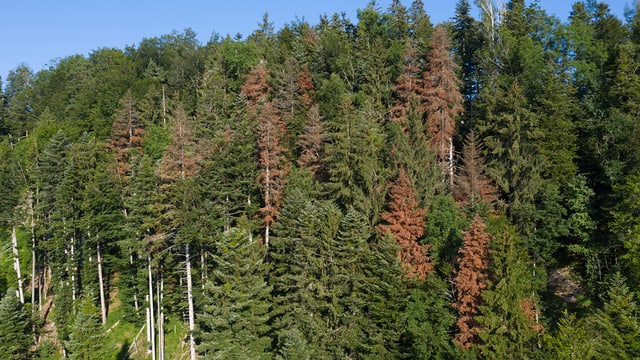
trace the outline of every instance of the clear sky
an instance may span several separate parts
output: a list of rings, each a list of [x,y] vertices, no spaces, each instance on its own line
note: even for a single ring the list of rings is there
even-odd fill
[[[24,63],[36,72],[47,67],[53,60],[77,54],[87,55],[94,50],[105,47],[123,48],[128,45],[137,45],[143,38],[154,37],[189,28],[194,30],[203,44],[209,40],[212,34],[233,35],[239,33],[245,36],[257,28],[266,11],[277,30],[286,24],[301,18],[315,25],[321,15],[345,12],[352,21],[357,21],[357,9],[366,8],[369,0],[217,0],[181,0],[177,1],[149,0],[3,0],[0,4],[0,23],[3,35],[0,41],[0,76],[5,79],[9,71]],[[423,0],[426,10],[434,24],[453,17],[456,0]],[[567,19],[573,0],[539,0],[540,6],[563,21]],[[626,5],[634,0],[606,0],[614,13],[621,18]],[[377,4],[380,9],[386,10],[392,0],[378,0]],[[402,0],[405,6],[410,6],[412,0]]]

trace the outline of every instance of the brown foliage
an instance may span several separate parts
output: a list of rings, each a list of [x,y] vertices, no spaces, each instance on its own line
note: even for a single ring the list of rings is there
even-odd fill
[[[260,173],[257,180],[262,186],[264,201],[264,205],[260,210],[263,217],[263,223],[268,226],[272,224],[278,216],[282,198],[284,185],[284,179],[288,171],[287,163],[284,154],[286,150],[281,144],[285,131],[285,125],[281,118],[276,112],[272,105],[269,101],[261,107],[260,113],[258,119],[258,144]]]
[[[477,213],[469,228],[464,234],[464,241],[462,246],[459,250],[457,260],[459,269],[454,281],[457,292],[457,301],[453,306],[459,312],[459,317],[456,323],[460,331],[455,336],[455,340],[462,348],[468,348],[473,344],[478,343],[478,335],[479,325],[474,318],[477,313],[482,301],[481,291],[487,286],[487,270],[489,263],[489,252],[488,247],[490,236],[486,231],[486,226],[482,218]]]
[[[423,75],[424,84],[421,93],[424,100],[424,108],[427,118],[427,131],[430,136],[432,146],[436,152],[437,158],[444,162],[451,162],[450,154],[452,153],[451,142],[456,126],[456,118],[463,110],[463,97],[459,90],[460,83],[456,73],[457,66],[450,52],[451,44],[445,26],[438,26],[435,30],[431,41],[427,67]]]
[[[285,176],[288,172],[288,165],[284,155],[286,151],[282,144],[286,131],[285,123],[273,104],[269,99],[271,89],[267,82],[267,69],[263,61],[248,75],[245,83],[242,87],[242,92],[247,98],[250,114],[255,117],[258,127],[258,138],[257,142],[258,154],[258,162],[260,173],[257,180],[261,185],[263,196],[263,206],[260,210],[265,228],[265,245],[268,246],[269,230],[270,225],[274,222],[279,214],[284,185]]]
[[[112,130],[112,135],[109,147],[115,151],[115,155],[116,175],[125,180],[128,178],[131,167],[131,157],[135,154],[142,155],[142,144],[144,132],[139,123],[139,115],[136,107],[135,100],[130,90],[120,99],[120,109],[116,112]]]
[[[456,177],[454,191],[456,199],[463,205],[471,205],[482,202],[486,204],[490,204],[496,200],[498,196],[498,190],[490,178],[485,175],[485,161],[481,154],[483,145],[472,130],[467,136],[464,142],[460,170]]]
[[[325,145],[328,135],[324,127],[319,114],[319,108],[317,104],[312,106],[308,113],[308,119],[301,135],[299,136],[297,144],[301,147],[301,152],[297,162],[299,166],[312,172],[317,178],[321,178],[323,173],[323,162],[325,155]]]
[[[310,110],[314,103],[314,98],[315,94],[313,81],[312,79],[310,70],[305,66],[302,71],[299,77],[299,88],[298,92],[299,94],[299,98],[298,103],[305,109]]]
[[[197,174],[200,160],[200,156],[196,150],[197,145],[193,138],[192,130],[183,107],[179,104],[175,111],[173,124],[171,134],[171,142],[167,148],[158,169],[158,175],[162,180],[170,182],[180,179],[184,180]]]
[[[407,271],[407,277],[416,277],[420,279],[424,278],[433,268],[428,252],[430,245],[422,245],[417,241],[424,235],[425,227],[424,217],[426,210],[418,208],[418,204],[416,197],[409,180],[403,168],[401,168],[399,176],[391,187],[389,195],[388,210],[382,213],[381,216],[386,223],[378,226],[383,233],[389,233],[396,241],[400,247],[398,251],[398,257]]]
[[[247,76],[245,82],[241,88],[241,93],[246,96],[250,111],[254,113],[257,109],[257,106],[267,101],[271,88],[267,81],[267,70],[264,61],[261,61]]]
[[[409,106],[411,102],[419,99],[418,93],[422,85],[422,81],[420,77],[420,69],[416,57],[416,50],[412,45],[407,45],[404,54],[404,63],[403,71],[396,80],[396,86],[392,87],[396,100],[390,111],[390,120],[399,123],[405,127],[406,117],[409,110]]]

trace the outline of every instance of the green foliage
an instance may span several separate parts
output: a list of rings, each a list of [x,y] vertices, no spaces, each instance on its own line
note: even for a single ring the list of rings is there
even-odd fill
[[[105,334],[101,322],[98,310],[89,296],[85,296],[79,303],[79,307],[76,311],[75,319],[70,330],[69,339],[65,341],[64,346],[67,351],[70,359],[79,359],[86,360],[98,358],[102,358],[105,354],[105,349],[104,344]]]
[[[407,346],[407,357],[413,359],[458,358],[462,356],[459,348],[453,344],[451,334],[456,318],[452,311],[450,304],[451,299],[448,299],[446,283],[435,275],[431,275],[425,283],[412,290],[407,305],[404,316],[407,322],[403,339],[408,343],[403,345]]]
[[[507,224],[503,218],[495,218],[491,223],[488,230],[492,233],[493,238],[490,248],[491,263],[490,268],[492,280],[489,287],[483,293],[484,306],[479,307],[481,314],[478,318],[482,328],[479,334],[482,341],[480,348],[483,357],[497,359],[506,357],[517,358],[527,358],[533,356],[538,352],[539,336],[543,328],[539,320],[540,308],[540,300],[535,296],[540,287],[540,281],[535,267],[528,258],[523,242],[511,226]]]
[[[595,315],[590,320],[590,326],[593,326],[596,332],[600,333],[603,341],[599,343],[599,347],[598,351],[602,354],[618,358],[637,358],[640,354],[640,322],[638,319],[639,308],[636,302],[636,295],[627,286],[625,277],[619,273],[614,273],[608,282],[608,289],[606,295],[602,297],[605,302],[603,308],[596,311]]]
[[[544,335],[544,342],[546,350],[551,357],[558,359],[569,360],[603,358],[604,354],[599,353],[596,345],[600,338],[595,341],[593,335],[582,321],[577,320],[575,314],[569,314],[565,311],[558,324],[558,328],[555,332]]]
[[[264,359],[270,358],[268,351],[272,341],[267,336],[269,329],[268,323],[271,306],[270,296],[271,286],[266,283],[265,279],[267,267],[264,261],[264,248],[260,247],[259,243],[250,241],[246,232],[234,229],[219,239],[213,260],[215,268],[209,276],[209,280],[205,285],[203,304],[204,313],[198,315],[199,329],[198,338],[199,344],[198,351],[206,358],[243,359],[241,358]]]
[[[28,312],[15,295],[16,291],[12,288],[5,293],[0,302],[0,321],[3,324],[0,330],[0,353],[3,358],[12,360],[29,359],[34,344],[33,329],[33,322]]]
[[[12,224],[18,225],[19,255],[24,279],[31,278],[29,266],[34,264],[35,298],[71,357],[143,357],[144,340],[132,341],[144,319],[142,305],[148,291],[146,259],[150,257],[160,307],[165,315],[166,357],[178,356],[185,336],[184,248],[189,245],[201,353],[207,357],[303,359],[344,358],[638,358],[637,289],[640,284],[640,96],[640,14],[631,12],[627,24],[614,16],[606,2],[576,1],[566,24],[545,12],[537,3],[513,0],[502,10],[494,0],[476,0],[481,18],[474,19],[470,1],[459,0],[452,21],[435,30],[421,0],[407,4],[394,0],[386,11],[371,1],[352,21],[343,14],[323,15],[315,25],[299,19],[277,30],[267,15],[248,38],[215,35],[203,46],[192,29],[144,39],[127,49],[99,48],[87,56],[75,55],[54,61],[49,68],[35,73],[22,64],[11,71],[0,88],[0,257],[0,292],[17,283],[8,240]],[[478,322],[485,327],[468,352],[453,345],[452,282],[456,256],[473,210],[488,218],[505,212],[489,226],[493,239],[488,288],[478,290],[484,302]],[[405,278],[393,240],[373,231],[380,223],[389,182],[403,167],[415,190],[418,206],[426,211],[422,245],[429,245],[435,271],[423,282]],[[258,166],[272,164],[271,151],[260,154],[256,149],[272,149],[267,127],[258,130],[250,109],[259,105],[241,89],[258,63],[272,75],[260,85],[274,89],[263,97],[288,133],[280,139],[289,146],[275,152],[294,167],[286,177],[287,185],[282,189],[283,200],[267,256],[258,238],[260,197]],[[486,158],[486,174],[500,190],[491,206],[468,206],[443,175],[441,164],[449,155],[429,147],[442,124],[458,150],[471,128],[485,146],[474,155]],[[454,123],[429,122],[427,108],[436,104],[416,91],[433,82],[429,71],[444,57],[456,60],[465,110]],[[544,288],[544,274],[565,268],[574,268],[583,300],[578,306]],[[84,306],[98,289],[96,256],[99,245],[113,331],[104,342],[95,309]],[[125,120],[129,109],[138,122],[136,144],[123,126],[120,162],[127,171],[116,174],[114,153],[106,145],[114,131],[114,120]],[[26,350],[8,356],[30,357],[31,332],[43,325],[27,328],[18,309],[2,316],[2,324],[23,324],[11,336],[29,335],[18,341],[0,341],[0,347],[21,346]],[[452,33],[452,51],[438,54],[434,42],[446,31]],[[453,156],[454,176],[483,173],[464,170],[468,159]],[[34,355],[44,358],[61,356],[44,341]],[[560,319],[541,335],[541,310],[551,319]],[[124,107],[118,103],[128,91],[134,100]],[[36,264],[27,259],[32,239]],[[32,206],[35,237],[30,239]],[[107,353],[97,348],[103,342],[110,344]],[[437,95],[449,99],[456,91]]]

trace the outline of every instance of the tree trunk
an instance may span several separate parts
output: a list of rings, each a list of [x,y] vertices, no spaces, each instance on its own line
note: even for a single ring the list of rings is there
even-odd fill
[[[148,270],[149,292],[149,325],[148,323],[151,341],[151,348],[152,360],[156,360],[155,332],[154,325],[153,288],[153,281],[151,267],[151,260],[149,255],[148,260]]]
[[[76,280],[75,276],[76,272],[75,261],[75,242],[73,236],[71,237],[70,254],[70,260],[72,264],[71,271],[71,279],[72,295],[72,299],[75,304],[76,298],[76,283],[75,285]],[[67,271],[69,271],[68,268],[67,266]]]
[[[97,263],[98,267],[99,287],[101,310],[102,323],[106,325],[107,317],[107,309],[105,296],[104,289],[104,280],[103,275],[102,260],[100,247],[100,243],[98,240],[97,245]]]
[[[20,300],[21,304],[24,304],[24,293],[23,286],[22,282],[23,282],[21,274],[19,257],[17,240],[16,229],[15,224],[12,228],[12,236],[11,234],[12,241],[12,245],[14,261],[14,269],[16,272],[18,284],[17,295]]]
[[[157,295],[157,300],[158,322],[157,326],[158,328],[158,340],[157,344],[158,354],[158,360],[164,360],[164,346],[165,342],[164,335],[164,314],[162,309],[163,291],[163,275],[160,273],[157,277],[156,281]]]
[[[194,337],[193,333],[195,329],[194,311],[193,300],[193,294],[191,268],[189,248],[188,243],[185,247],[185,255],[187,283],[188,314],[189,320],[189,332],[190,354],[190,359],[195,360],[196,358],[195,344]]]
[[[36,286],[36,248],[35,225],[34,212],[33,203],[33,199],[32,194],[33,193],[29,192],[28,203],[29,208],[30,226],[32,245],[32,250],[31,248],[32,256],[31,279],[31,300],[32,312],[36,311],[35,303],[36,291],[35,292]]]

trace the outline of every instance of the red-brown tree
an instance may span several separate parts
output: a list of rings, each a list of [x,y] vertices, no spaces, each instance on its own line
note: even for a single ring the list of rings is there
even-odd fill
[[[490,236],[486,231],[486,226],[482,218],[477,213],[472,223],[467,231],[465,231],[463,244],[458,253],[458,271],[454,281],[458,300],[453,305],[458,312],[459,316],[456,323],[460,331],[453,337],[461,347],[467,349],[473,344],[477,344],[479,340],[478,336],[479,324],[475,319],[482,301],[482,291],[487,285],[487,271],[489,263],[489,251],[488,247]]]
[[[313,105],[308,112],[307,122],[303,129],[302,133],[299,137],[297,143],[301,150],[297,163],[300,167],[310,171],[319,179],[324,178],[327,170],[323,170],[323,163],[325,155],[325,143],[328,139],[328,135],[324,127],[319,113],[319,109],[318,105]]]
[[[446,28],[441,25],[436,27],[430,45],[431,49],[428,55],[427,67],[423,74],[423,87],[421,91],[424,103],[424,110],[426,114],[427,131],[430,136],[430,143],[436,153],[437,158],[443,165],[451,183],[453,180],[453,158],[454,150],[452,141],[456,126],[456,118],[463,110],[463,97],[460,91],[460,81],[456,74],[457,66],[450,52],[451,44]]]
[[[396,80],[396,86],[392,87],[396,100],[390,111],[390,120],[400,123],[403,128],[405,127],[406,117],[409,110],[409,106],[415,101],[419,101],[420,98],[419,93],[422,86],[422,80],[420,76],[421,71],[417,59],[416,49],[410,43],[405,47],[404,56],[404,64],[402,72]]]
[[[424,234],[425,230],[425,222],[424,217],[426,210],[419,208],[417,200],[409,179],[406,175],[405,171],[402,167],[397,179],[391,187],[389,195],[388,210],[382,213],[381,217],[387,223],[379,225],[379,229],[385,234],[391,235],[396,241],[400,247],[398,251],[398,256],[407,272],[407,278],[415,277],[419,279],[425,278],[427,274],[433,270],[433,266],[428,251],[430,247],[428,244],[421,245],[418,241]]]
[[[257,179],[261,186],[263,197],[263,205],[260,210],[265,228],[264,244],[268,249],[269,243],[270,227],[276,220],[279,213],[285,182],[285,177],[288,172],[288,164],[285,155],[286,149],[283,145],[283,139],[286,133],[286,125],[269,99],[270,87],[267,82],[267,69],[263,61],[251,71],[241,91],[247,98],[250,116],[255,117],[258,127],[258,138],[257,142],[258,154],[258,162],[260,173]]]
[[[112,135],[109,147],[115,151],[115,172],[118,177],[124,180],[128,178],[131,165],[131,157],[136,154],[142,156],[142,144],[144,132],[140,124],[139,114],[136,108],[136,102],[130,90],[120,99],[120,107],[115,114],[115,117],[112,129]]]
[[[490,204],[496,200],[498,196],[498,190],[491,179],[485,173],[485,161],[481,153],[483,146],[473,130],[468,133],[464,142],[462,154],[460,172],[456,174],[455,181],[454,195],[457,201],[464,206],[472,206],[479,203]]]

